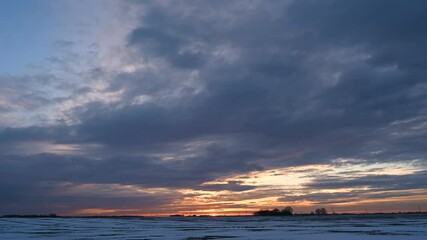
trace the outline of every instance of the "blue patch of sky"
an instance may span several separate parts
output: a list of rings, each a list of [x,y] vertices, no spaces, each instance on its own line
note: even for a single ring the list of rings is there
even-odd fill
[[[8,74],[13,75],[20,75],[38,73],[38,71],[45,71],[45,68],[38,70],[37,65],[42,64],[46,64],[46,59],[55,55],[57,50],[54,46],[55,41],[77,41],[92,36],[87,33],[97,28],[99,23],[96,20],[97,7],[101,6],[95,1],[68,1],[62,0],[58,1],[38,0],[0,0],[0,75]]]
[[[24,74],[29,70],[28,66],[42,60],[51,54],[52,50],[50,46],[52,37],[53,28],[54,14],[47,1],[42,0],[24,1],[20,0],[16,1],[12,1],[0,0],[0,74]]]

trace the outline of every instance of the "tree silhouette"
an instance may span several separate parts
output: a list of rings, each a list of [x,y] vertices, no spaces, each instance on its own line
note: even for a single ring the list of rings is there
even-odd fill
[[[282,213],[285,215],[293,215],[293,208],[289,206],[285,207],[287,208],[282,209]]]
[[[293,215],[293,208],[289,206],[281,210],[279,208],[275,208],[272,210],[261,210],[254,213],[254,215],[259,216],[282,216]]]
[[[315,214],[320,215],[326,215],[327,214],[327,210],[324,208],[319,208],[315,210]]]

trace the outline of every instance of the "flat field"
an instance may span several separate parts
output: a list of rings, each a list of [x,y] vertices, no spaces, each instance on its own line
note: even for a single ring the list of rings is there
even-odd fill
[[[380,214],[378,215],[342,215],[308,216],[268,217],[187,217],[153,218],[149,217],[137,218],[6,218],[0,218],[0,239],[78,239],[82,240],[97,239],[184,239],[188,240],[205,239],[314,239],[318,240],[327,239],[343,239],[347,240],[360,239],[427,239],[427,214],[396,215]]]

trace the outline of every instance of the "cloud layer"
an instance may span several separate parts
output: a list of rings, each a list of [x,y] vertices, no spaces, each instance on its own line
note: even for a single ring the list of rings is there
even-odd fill
[[[312,1],[193,1],[123,2],[114,18],[128,24],[128,31],[117,29],[121,36],[113,45],[94,43],[82,54],[61,55],[61,62],[70,63],[73,59],[91,59],[86,66],[75,69],[63,68],[43,78],[37,75],[18,78],[6,75],[0,77],[0,151],[0,186],[2,193],[0,213],[37,213],[48,210],[68,214],[91,213],[105,210],[108,214],[191,211],[187,204],[193,202],[195,210],[210,211],[225,208],[235,211],[286,203],[300,205],[303,209],[311,204],[352,203],[404,196],[407,202],[425,197],[427,120],[426,47],[427,30],[422,26],[426,21],[427,4],[421,1]],[[268,182],[268,172],[283,169],[276,176],[278,180],[300,175],[293,185]],[[13,123],[13,117],[29,115],[25,124]],[[350,179],[340,172],[350,167],[354,177]],[[132,13],[132,21],[123,21],[122,12]],[[333,172],[321,174],[319,166],[328,166]],[[100,55],[110,56],[111,60],[95,61]],[[233,192],[241,192],[240,198],[232,198]],[[266,183],[256,179],[257,175],[265,177]],[[105,35],[114,34],[114,29],[107,29]],[[67,42],[66,48],[80,43]],[[399,209],[398,205],[391,205],[390,210]],[[368,168],[373,174],[363,174]]]

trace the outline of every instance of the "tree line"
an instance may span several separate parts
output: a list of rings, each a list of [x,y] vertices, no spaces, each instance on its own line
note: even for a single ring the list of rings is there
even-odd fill
[[[288,216],[293,215],[293,208],[289,206],[286,207],[282,209],[276,208],[275,208],[271,210],[261,210],[254,212],[254,215],[257,216]],[[312,215],[325,215],[327,214],[327,210],[324,208],[318,208],[311,212]]]

